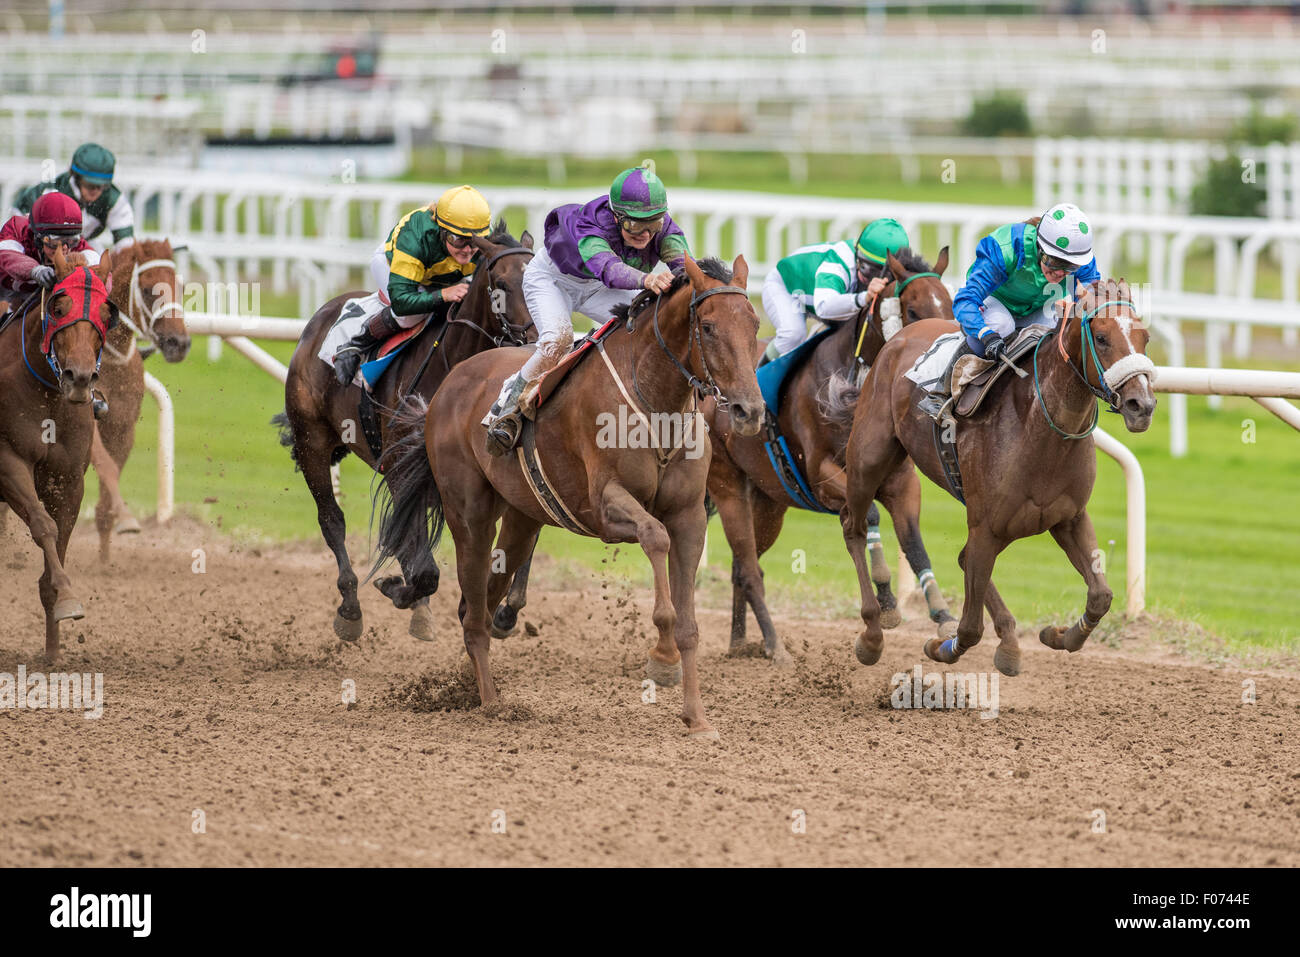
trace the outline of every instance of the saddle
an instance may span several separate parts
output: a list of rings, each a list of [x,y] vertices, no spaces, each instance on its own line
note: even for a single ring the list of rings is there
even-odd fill
[[[1005,363],[992,361],[968,354],[958,358],[954,366],[951,379],[954,415],[959,418],[968,418],[977,411],[998,382],[1010,371]],[[1031,325],[1020,332],[1007,348],[1006,356],[1015,365],[1019,366],[1022,361],[1029,359],[1043,337],[1051,333],[1053,329],[1040,325]]]

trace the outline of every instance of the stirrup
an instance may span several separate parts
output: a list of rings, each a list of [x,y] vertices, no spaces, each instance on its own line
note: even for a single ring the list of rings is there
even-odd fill
[[[489,454],[495,457],[502,457],[506,455],[514,448],[518,441],[522,425],[522,414],[517,408],[498,417],[487,429],[486,450]]]
[[[110,407],[108,402],[102,393],[95,390],[92,394],[92,404],[93,418],[98,421],[105,417],[109,413]]]
[[[917,404],[918,409],[937,423],[942,424],[947,417],[946,413],[947,407],[952,403],[952,397],[944,393],[936,392],[929,392]]]

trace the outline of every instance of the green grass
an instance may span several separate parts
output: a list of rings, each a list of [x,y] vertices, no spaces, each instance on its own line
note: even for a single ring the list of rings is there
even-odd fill
[[[918,157],[917,182],[905,182],[898,158],[890,155],[807,155],[807,180],[794,183],[790,164],[783,154],[767,152],[742,153],[696,152],[694,177],[689,179],[676,152],[654,150],[607,159],[564,159],[564,176],[550,181],[545,158],[512,155],[492,150],[465,149],[459,164],[449,169],[444,149],[428,147],[415,150],[411,170],[403,179],[415,182],[443,182],[454,180],[476,184],[506,186],[592,187],[593,196],[606,189],[619,171],[651,158],[670,191],[675,187],[750,190],[775,193],[857,198],[887,197],[900,202],[946,202],[994,205],[1026,205],[1032,203],[1032,161],[1022,159],[1020,180],[1004,184],[997,159],[989,157],[955,157],[956,182],[945,183],[941,179],[943,156]]]
[[[1116,416],[1104,416],[1102,425],[1136,451],[1146,474],[1148,497],[1148,609],[1159,617],[1196,624],[1224,639],[1229,652],[1257,649],[1294,654],[1298,644],[1292,596],[1300,592],[1300,564],[1293,555],[1300,533],[1300,512],[1294,508],[1295,489],[1300,485],[1300,437],[1252,401],[1228,398],[1217,412],[1195,397],[1190,400],[1190,454],[1176,461],[1168,453],[1168,423],[1160,411],[1147,435],[1128,435]],[[208,363],[203,338],[183,364],[166,365],[152,358],[147,367],[169,387],[178,413],[176,501],[234,537],[252,541],[319,539],[314,506],[268,420],[284,406],[280,384],[228,350],[218,364]],[[766,580],[775,604],[793,614],[800,610],[853,618],[857,600],[853,573],[834,518],[791,510],[780,538],[765,560]],[[1069,622],[1082,611],[1085,588],[1049,536],[1014,543],[999,559],[995,581],[1022,623]],[[1116,596],[1115,615],[1124,609],[1124,482],[1119,467],[1103,456],[1090,509]],[[955,558],[965,538],[963,508],[924,480],[923,530],[939,581],[950,598],[960,595],[961,581]],[[578,570],[603,568],[648,582],[647,564],[636,546],[622,546],[617,560],[602,566],[614,548],[548,528],[541,550]],[[156,412],[147,400],[135,454],[125,473],[122,491],[139,514],[152,513],[156,499],[154,469]],[[349,457],[341,465],[342,502],[352,530],[363,534],[369,517],[371,473],[361,462]],[[724,581],[730,558],[718,521],[710,523],[708,593],[721,599],[729,590]],[[292,350],[287,343],[267,344],[267,348],[286,362]],[[1245,419],[1255,421],[1255,443],[1242,441]],[[796,548],[806,553],[805,572],[793,571]],[[893,565],[896,553],[890,533],[886,552]]]

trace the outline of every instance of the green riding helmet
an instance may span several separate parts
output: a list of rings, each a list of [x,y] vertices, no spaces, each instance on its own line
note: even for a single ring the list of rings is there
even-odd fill
[[[69,169],[83,181],[91,185],[106,185],[112,182],[115,168],[115,155],[107,149],[95,143],[84,143],[74,152]]]
[[[863,229],[856,243],[855,251],[858,258],[882,266],[890,252],[896,254],[901,247],[911,245],[905,229],[893,218],[881,218],[871,222]]]
[[[609,193],[610,206],[616,216],[637,219],[649,219],[664,215],[668,208],[665,184],[653,171],[643,166],[625,170],[614,180]]]

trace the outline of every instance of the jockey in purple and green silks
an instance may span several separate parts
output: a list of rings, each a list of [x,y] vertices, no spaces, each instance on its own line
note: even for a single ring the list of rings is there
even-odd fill
[[[601,325],[617,306],[629,303],[642,289],[661,294],[671,285],[671,274],[651,272],[662,262],[672,270],[682,265],[690,250],[681,228],[667,215],[666,187],[649,168],[639,167],[622,171],[607,194],[582,205],[570,204],[553,209],[546,219],[544,248],[527,264],[523,279],[523,295],[538,332],[537,348],[518,373],[508,378],[483,424],[488,427],[488,450],[495,455],[505,455],[517,441],[519,426],[519,403],[528,388],[554,367],[573,345],[572,312],[579,312]]]

